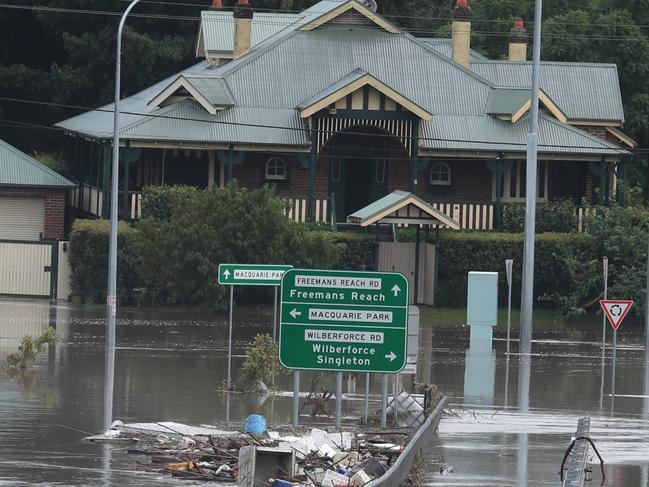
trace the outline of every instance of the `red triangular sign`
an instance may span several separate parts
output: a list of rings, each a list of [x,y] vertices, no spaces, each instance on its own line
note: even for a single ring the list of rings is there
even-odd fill
[[[633,303],[633,300],[600,300],[600,304],[610,323],[615,330],[617,330],[629,311]]]

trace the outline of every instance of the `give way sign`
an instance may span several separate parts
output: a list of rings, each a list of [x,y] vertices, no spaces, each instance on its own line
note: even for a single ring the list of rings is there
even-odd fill
[[[633,300],[600,300],[600,304],[610,323],[615,330],[617,330],[629,311],[633,303]]]

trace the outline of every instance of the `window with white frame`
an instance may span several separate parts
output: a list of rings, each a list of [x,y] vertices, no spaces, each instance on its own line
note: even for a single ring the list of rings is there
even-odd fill
[[[433,164],[430,170],[430,184],[432,185],[447,186],[451,185],[451,170],[449,165],[442,162],[438,162]]]
[[[525,161],[513,161],[511,171],[504,174],[498,175],[501,179],[500,192],[501,201],[506,202],[521,202],[525,201],[526,195],[526,165]],[[548,186],[548,166],[547,161],[538,161],[537,187],[538,189],[537,200],[543,201],[547,200]],[[496,179],[497,175],[493,175],[493,199],[496,200]]]
[[[282,158],[276,157],[272,157],[266,162],[265,176],[267,180],[287,180],[287,167],[286,163]]]

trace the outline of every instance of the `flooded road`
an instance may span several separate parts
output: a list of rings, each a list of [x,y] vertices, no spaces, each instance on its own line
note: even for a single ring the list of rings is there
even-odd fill
[[[468,351],[468,328],[436,329],[422,325],[417,382],[436,383],[449,398],[452,409],[441,421],[439,436],[426,457],[425,485],[482,486],[559,485],[559,466],[580,417],[591,416],[591,435],[606,462],[606,486],[649,486],[649,401],[646,382],[648,373],[641,333],[620,329],[615,400],[611,401],[610,349],[603,360],[599,343],[602,324],[593,323],[593,331],[535,332],[534,355],[526,360],[514,355],[506,361],[504,340],[496,340],[493,353]],[[102,309],[79,309],[67,305],[51,306],[46,301],[0,300],[0,361],[15,349],[24,334],[37,335],[49,326],[56,326],[60,340],[24,374],[0,374],[0,485],[65,485],[82,486],[111,485],[194,485],[132,468],[138,458],[128,457],[122,448],[81,443],[82,437],[99,432],[102,421],[104,320]],[[224,425],[227,395],[221,392],[227,365],[227,318],[168,312],[120,312],[117,337],[114,414],[123,421],[170,421]],[[229,405],[231,423],[236,427],[253,411],[265,415],[271,424],[290,422],[290,397],[234,394]],[[270,313],[235,311],[234,380],[244,352],[256,333],[272,331]],[[364,403],[350,394],[343,403],[344,415],[361,414]],[[277,378],[279,387],[291,388],[291,376]],[[593,485],[600,484],[599,464],[593,464]],[[308,389],[313,377],[303,373],[302,390]],[[372,393],[380,392],[380,376],[371,381]],[[454,470],[448,475],[439,474],[441,462]],[[324,385],[333,388],[335,379],[327,375]],[[362,394],[365,380],[359,381],[357,392]]]

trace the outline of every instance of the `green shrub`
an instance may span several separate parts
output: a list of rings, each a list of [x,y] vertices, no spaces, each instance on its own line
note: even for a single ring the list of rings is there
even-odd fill
[[[584,219],[584,227],[588,234],[592,236],[595,243],[595,253],[594,258],[608,257],[609,265],[608,296],[613,299],[631,299],[635,301],[631,311],[639,316],[644,316],[646,305],[647,246],[649,241],[649,216],[646,211],[634,208],[624,208],[616,206],[609,208],[601,207],[593,208]],[[598,275],[602,274],[602,264],[596,261],[595,265]],[[599,277],[599,289],[603,288]]]
[[[75,220],[70,235],[70,248],[71,284],[73,294],[86,303],[105,303],[107,290],[108,260],[110,224],[109,220]],[[132,249],[136,232],[124,222],[120,222],[118,227],[117,274],[117,286],[118,298],[121,303],[134,303],[133,289],[140,284],[137,272],[133,265]]]
[[[577,209],[574,203],[570,200],[559,200],[557,201],[542,203],[538,203],[536,207],[536,222],[535,229],[536,233],[558,232],[563,233],[576,232],[578,223],[577,213]],[[503,212],[502,231],[510,233],[519,233],[524,231],[525,217],[525,203],[509,203],[503,205]]]
[[[165,221],[170,219],[172,208],[175,204],[179,204],[182,200],[189,201],[197,197],[200,192],[198,189],[190,186],[146,186],[142,192],[141,215],[143,219],[151,218]]]
[[[270,335],[266,334],[257,334],[252,345],[246,350],[246,357],[241,369],[239,384],[240,389],[244,391],[256,391],[260,392],[264,391],[264,386],[270,387],[274,376],[286,374],[287,370],[280,364],[279,359],[278,346]]]
[[[506,305],[507,287],[504,263],[507,258],[514,258],[512,296],[514,305],[520,302],[521,275],[523,252],[523,235],[491,232],[465,232],[443,231],[438,242],[439,259],[437,301],[439,306],[466,307],[467,277],[469,271],[490,271],[499,272],[499,301],[501,305]],[[593,291],[597,274],[590,273],[595,252],[593,238],[584,234],[569,234],[548,233],[536,236],[534,293],[536,301],[554,307],[561,308],[566,316],[574,314]],[[592,276],[594,282],[586,282]]]
[[[335,266],[344,247],[339,245],[324,232],[307,232],[305,226],[292,221],[285,216],[286,201],[276,196],[273,188],[268,186],[252,191],[231,184],[227,188],[211,191],[177,187],[155,189],[158,217],[143,218],[138,224],[135,253],[136,264],[144,280],[149,304],[161,304],[223,308],[226,302],[227,289],[217,284],[217,268],[220,263],[228,262],[251,263],[284,263],[298,266],[331,268]],[[268,293],[267,289],[245,289],[238,293],[243,302],[247,296],[258,297]]]

